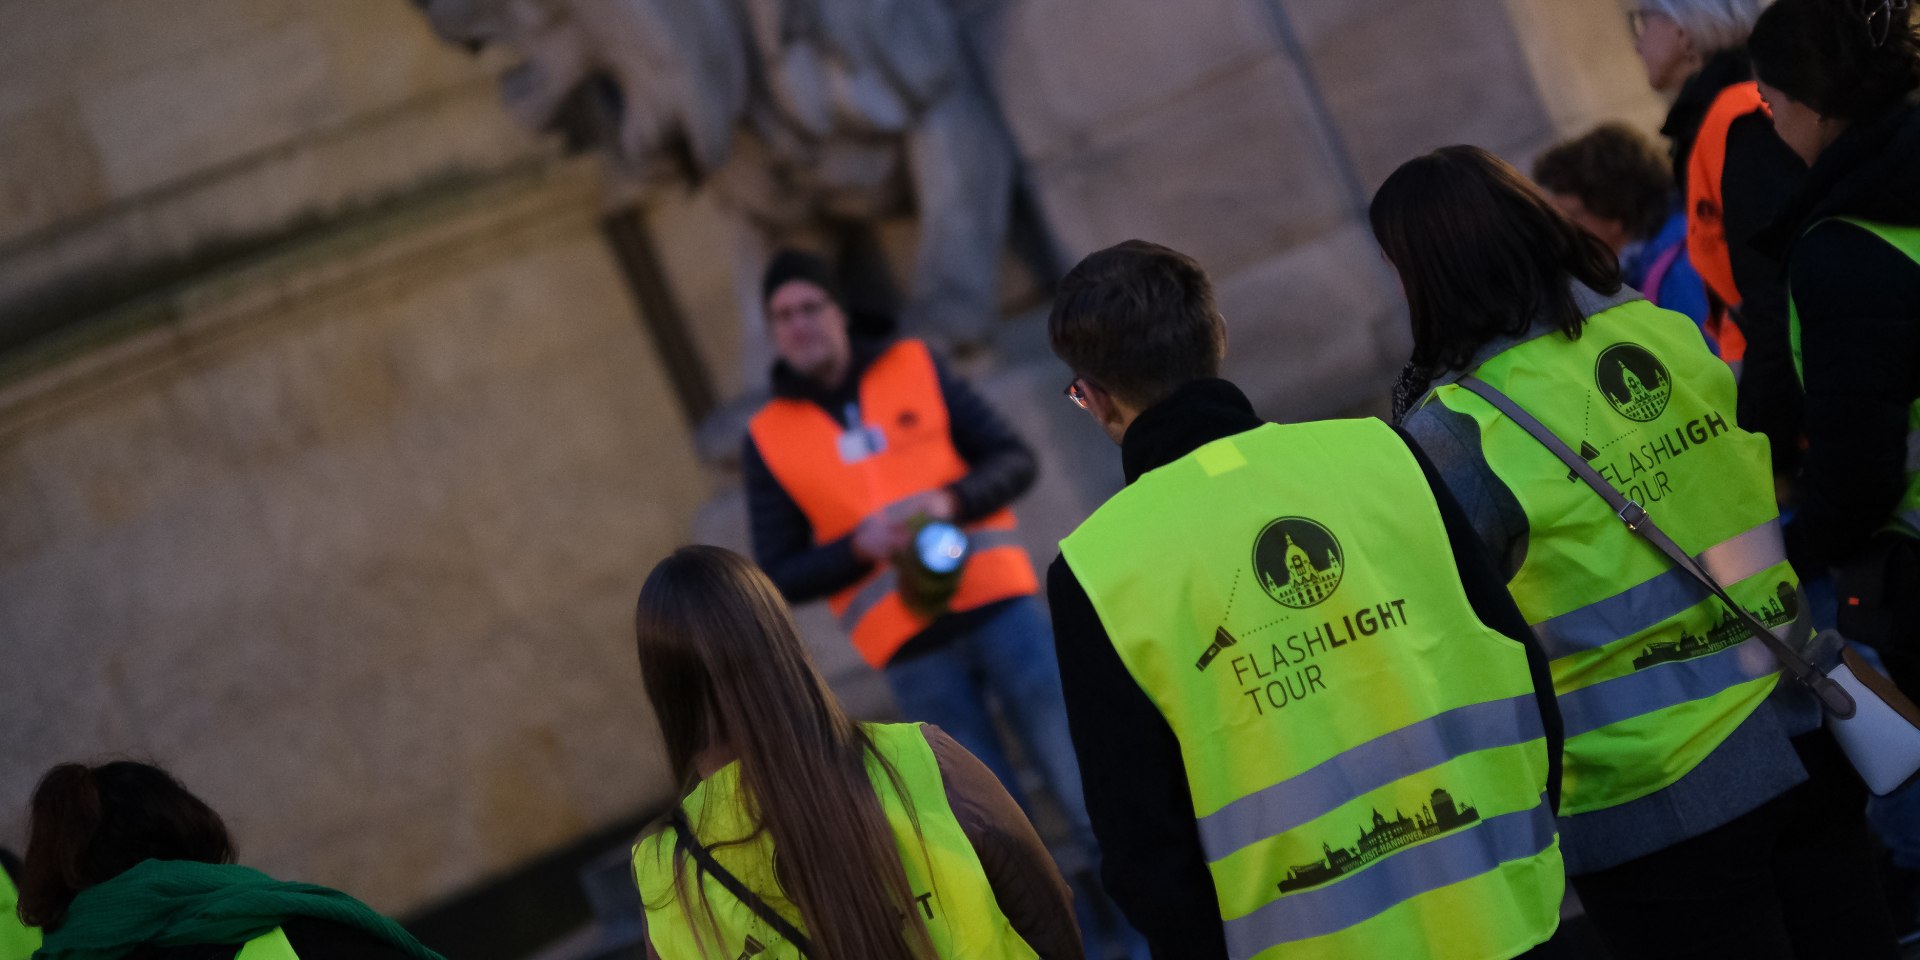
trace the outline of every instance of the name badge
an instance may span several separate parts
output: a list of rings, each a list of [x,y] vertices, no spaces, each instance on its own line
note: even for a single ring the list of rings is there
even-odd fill
[[[838,452],[844,464],[856,464],[886,449],[886,438],[880,429],[864,421],[857,403],[847,403],[844,409],[844,422],[848,425],[837,439]]]
[[[837,439],[838,453],[844,464],[858,463],[886,449],[886,440],[883,432],[877,427],[861,424],[842,432]]]

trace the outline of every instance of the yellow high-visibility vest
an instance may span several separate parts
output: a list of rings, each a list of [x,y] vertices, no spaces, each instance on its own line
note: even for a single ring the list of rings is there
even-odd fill
[[[1178,740],[1231,957],[1285,960],[1377,957],[1398,960],[1505,960],[1547,940],[1557,928],[1564,879],[1553,815],[1545,795],[1550,760],[1525,647],[1480,622],[1466,596],[1434,495],[1405,443],[1377,419],[1261,427],[1215,441],[1140,477],[1096,511],[1060,545],[1123,663],[1168,721]]]
[[[868,755],[868,774],[895,836],[901,862],[934,946],[942,958],[1038,958],[999,908],[980,861],[949,806],[937,761],[918,723],[864,726],[879,756]],[[662,960],[688,960],[705,957],[781,960],[800,957],[798,949],[718,881],[698,871],[691,858],[677,854],[673,827],[643,837],[634,850],[634,872],[646,913],[649,939]],[[800,932],[807,930],[798,910],[782,892],[775,873],[772,841],[752,817],[735,761],[701,782],[681,804],[686,821],[720,864]],[[905,793],[897,791],[879,758],[891,765]]]

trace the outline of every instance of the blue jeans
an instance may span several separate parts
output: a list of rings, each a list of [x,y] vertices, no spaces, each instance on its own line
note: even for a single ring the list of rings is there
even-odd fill
[[[998,706],[1021,740],[1026,755],[1037,768],[1068,822],[1074,843],[1087,859],[1087,867],[1097,876],[1097,847],[1085,807],[1083,789],[1068,727],[1050,625],[1034,596],[1003,602],[988,619],[934,651],[885,667],[883,673],[906,720],[935,724],[984,763],[1023,808],[1031,811],[996,729],[988,701]],[[1102,938],[1087,913],[1088,901],[1077,896],[1090,959],[1104,956],[1104,948],[1116,948],[1129,958],[1146,958],[1145,941],[1121,921]]]
[[[907,721],[934,723],[982,761],[1024,808],[1031,810],[1019,787],[1015,771],[1000,740],[989,707],[990,699],[1002,710],[1067,817],[1075,839],[1090,856],[1094,849],[1078,768],[1068,728],[1050,626],[1032,596],[1004,602],[994,616],[935,651],[884,668],[884,675]]]

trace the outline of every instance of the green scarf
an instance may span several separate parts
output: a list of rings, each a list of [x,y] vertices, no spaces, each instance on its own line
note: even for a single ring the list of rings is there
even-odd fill
[[[314,918],[350,926],[422,960],[445,960],[421,944],[400,926],[344,893],[316,885],[277,881],[251,868],[189,861],[146,860],[113,879],[78,893],[61,923],[44,933],[44,943],[33,960],[119,960],[143,944],[162,946],[241,944],[294,918]]]

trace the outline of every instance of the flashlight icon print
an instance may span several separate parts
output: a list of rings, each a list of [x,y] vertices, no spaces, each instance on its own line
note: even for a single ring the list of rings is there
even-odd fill
[[[1196,669],[1203,671],[1213,662],[1222,651],[1235,645],[1238,641],[1227,631],[1224,625],[1216,628],[1213,642],[1201,656],[1196,663]]]

